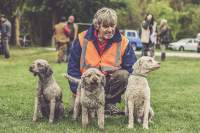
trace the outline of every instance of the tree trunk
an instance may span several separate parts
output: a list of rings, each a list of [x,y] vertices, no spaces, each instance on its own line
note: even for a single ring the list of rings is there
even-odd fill
[[[15,21],[15,43],[18,47],[22,47],[20,45],[20,11],[18,10],[16,14]]]

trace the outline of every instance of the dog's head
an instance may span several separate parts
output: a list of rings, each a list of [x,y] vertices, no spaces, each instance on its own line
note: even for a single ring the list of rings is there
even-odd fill
[[[133,72],[134,74],[138,74],[142,75],[147,76],[148,73],[159,68],[160,68],[160,63],[154,60],[156,59],[153,58],[148,56],[144,56],[140,58],[139,58],[135,64],[133,66]]]
[[[29,69],[30,73],[31,72],[35,75],[33,76],[39,75],[37,76],[43,77],[47,77],[51,76],[53,72],[51,68],[50,67],[50,66],[46,60],[40,59],[35,60],[30,66]]]
[[[106,82],[106,79],[103,73],[99,70],[95,68],[90,68],[88,69],[83,73],[81,78],[82,78],[83,85],[84,83],[86,86],[90,86],[85,88],[86,89],[90,89],[89,91],[94,91],[92,90],[91,89],[95,89],[99,87],[100,86],[105,86]]]

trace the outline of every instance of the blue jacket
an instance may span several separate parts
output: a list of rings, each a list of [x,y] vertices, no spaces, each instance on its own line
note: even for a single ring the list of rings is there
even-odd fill
[[[80,79],[81,75],[80,68],[80,62],[81,52],[82,50],[80,44],[79,39],[76,39],[72,45],[71,52],[70,51],[70,56],[68,64],[68,74],[73,77],[78,78]],[[132,66],[136,61],[137,59],[133,50],[130,44],[128,44],[127,49],[126,47],[125,53],[122,60],[121,68],[126,70],[130,73],[133,71]],[[94,34],[95,30],[94,26],[90,26],[86,34],[85,38],[88,40],[92,40],[98,52],[99,52],[97,41],[97,39]],[[112,42],[120,42],[121,40],[121,35],[119,32],[119,30],[116,30],[115,35],[109,40],[107,45],[106,46],[105,50],[109,48],[112,44]],[[78,84],[70,83],[71,92],[76,93],[77,85]]]

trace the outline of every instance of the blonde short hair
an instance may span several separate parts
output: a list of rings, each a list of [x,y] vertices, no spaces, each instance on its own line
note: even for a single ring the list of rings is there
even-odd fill
[[[114,10],[110,8],[102,7],[104,8],[99,9],[94,16],[93,20],[93,24],[96,29],[98,29],[101,24],[110,26],[111,25],[117,25],[117,15],[115,11],[116,10]]]
[[[166,19],[161,19],[160,24],[161,26],[165,25],[169,25],[166,23],[168,23]]]

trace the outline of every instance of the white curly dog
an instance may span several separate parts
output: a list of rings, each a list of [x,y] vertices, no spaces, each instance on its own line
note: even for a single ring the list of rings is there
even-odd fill
[[[148,122],[153,118],[154,114],[154,113],[150,105],[150,88],[148,84],[147,78],[148,73],[159,68],[160,68],[160,63],[154,60],[154,58],[146,56],[142,56],[144,57],[139,58],[133,67],[133,73],[129,76],[127,88],[125,94],[125,113],[127,117],[128,115],[129,120],[128,124],[128,128],[133,128],[134,126],[134,119],[143,124],[143,128],[148,129]]]

